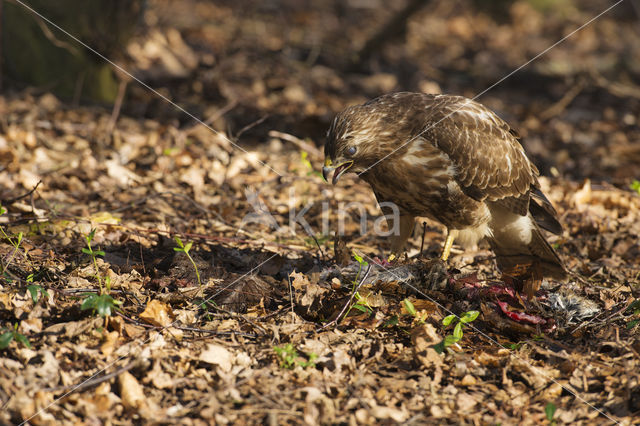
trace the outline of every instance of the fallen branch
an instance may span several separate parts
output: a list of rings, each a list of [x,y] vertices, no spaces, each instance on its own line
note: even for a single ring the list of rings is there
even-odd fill
[[[273,130],[268,132],[268,136],[290,142],[292,143],[302,150],[308,152],[312,156],[319,158],[323,157],[323,152],[313,145],[293,135]]]

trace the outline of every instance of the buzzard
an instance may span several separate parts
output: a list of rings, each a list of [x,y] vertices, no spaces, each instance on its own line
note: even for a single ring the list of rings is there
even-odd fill
[[[454,239],[466,248],[486,238],[496,255],[498,266],[503,272],[535,269],[538,276],[565,278],[563,262],[542,234],[541,228],[556,234],[563,233],[556,211],[540,189],[538,169],[527,157],[514,131],[492,111],[471,99],[459,96],[401,92],[381,96],[364,104],[349,107],[337,115],[328,131],[323,172],[325,178],[334,170],[333,185],[345,172],[355,172],[372,187],[378,203],[394,202],[400,213],[398,231],[391,239],[391,257],[399,255],[412,232],[416,217],[426,217],[442,223],[448,230],[441,258],[446,262]],[[388,207],[382,211],[389,218],[392,211]]]

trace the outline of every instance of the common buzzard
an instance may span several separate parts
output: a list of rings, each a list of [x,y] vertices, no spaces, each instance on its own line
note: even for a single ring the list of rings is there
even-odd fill
[[[381,96],[364,104],[349,107],[337,115],[328,131],[323,172],[325,179],[333,169],[333,184],[346,172],[355,172],[371,186],[379,203],[394,202],[400,211],[399,234],[392,237],[391,255],[399,255],[412,232],[416,217],[429,217],[447,226],[447,237],[440,259],[447,260],[454,240],[466,247],[486,238],[496,255],[498,265],[504,272],[534,265],[541,275],[564,278],[565,269],[561,260],[542,234],[541,228],[559,235],[562,231],[556,211],[540,189],[538,169],[527,157],[514,131],[492,111],[471,99],[459,96],[401,92]],[[382,208],[386,216],[392,211]]]

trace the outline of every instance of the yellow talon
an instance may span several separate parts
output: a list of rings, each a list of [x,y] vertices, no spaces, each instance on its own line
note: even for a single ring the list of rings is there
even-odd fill
[[[390,254],[387,260],[387,262],[391,262],[395,260],[397,258],[395,254],[391,253],[393,254]]]
[[[440,259],[443,261],[447,261],[448,257],[449,257],[450,253],[454,240],[457,235],[457,231],[455,230],[448,230],[446,239]]]

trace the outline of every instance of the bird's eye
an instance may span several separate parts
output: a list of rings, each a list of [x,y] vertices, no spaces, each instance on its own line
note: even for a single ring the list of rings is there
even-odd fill
[[[346,153],[350,156],[356,155],[355,154],[358,149],[354,146],[350,146],[346,151]]]

